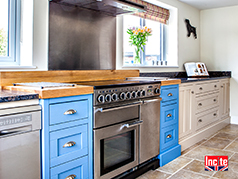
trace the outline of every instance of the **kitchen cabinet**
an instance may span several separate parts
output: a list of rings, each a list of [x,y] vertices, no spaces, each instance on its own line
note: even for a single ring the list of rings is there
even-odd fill
[[[210,136],[223,127],[230,123],[229,110],[229,79],[223,79],[219,80],[210,80],[201,82],[181,83],[179,89],[179,99],[180,97],[179,106],[179,142],[182,147],[182,151],[198,142],[204,138]]]
[[[178,112],[179,86],[177,85],[170,85],[166,86],[161,86],[161,96],[162,100],[160,104],[160,153],[159,151],[160,166],[163,166],[174,159],[181,155],[181,147],[178,143]]]
[[[180,84],[179,89],[179,139],[181,139],[185,137],[190,135],[192,132],[192,122],[194,119],[194,114],[193,109],[194,111],[193,105],[194,107],[195,89],[193,83],[183,83],[185,84]]]
[[[229,79],[222,79],[224,80],[220,80],[220,92],[219,96],[220,104],[220,118],[223,119],[229,116],[230,108],[230,84]]]
[[[42,178],[46,179],[53,178],[51,179],[72,178],[93,178],[93,174],[92,167],[93,169],[92,154],[93,149],[92,146],[92,95],[81,95],[79,96],[63,97],[59,98],[43,99],[40,100],[40,104],[42,105],[42,146],[41,150],[42,156]]]

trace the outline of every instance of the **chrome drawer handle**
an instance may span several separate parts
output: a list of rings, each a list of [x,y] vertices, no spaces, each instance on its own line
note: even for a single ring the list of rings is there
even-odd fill
[[[73,174],[68,176],[64,179],[75,179],[76,177],[77,176]]]
[[[172,135],[170,134],[166,136],[167,139],[172,138]]]
[[[215,99],[212,101],[216,102],[218,100]]]
[[[217,116],[216,112],[215,114],[214,112],[213,116]]]
[[[167,117],[172,117],[172,114],[168,114]]]
[[[202,86],[201,88],[200,86],[199,90],[203,90]]]
[[[76,142],[72,141],[68,142],[63,145],[63,148],[75,146],[73,145],[76,145]]]
[[[224,86],[221,86],[222,89]]]
[[[198,122],[202,122],[202,119],[199,119]]]
[[[215,89],[217,86],[218,85],[214,85]]]
[[[200,106],[202,106],[202,103],[197,104]]]
[[[141,120],[139,121],[138,121],[127,124],[122,125],[120,129],[123,129],[124,127],[129,128],[137,126],[142,124],[144,122]]]
[[[67,110],[65,113],[64,111],[64,115],[71,115],[76,113],[77,111],[73,109],[71,109]]]
[[[174,94],[170,93],[166,96],[170,97],[173,96],[173,95]]]

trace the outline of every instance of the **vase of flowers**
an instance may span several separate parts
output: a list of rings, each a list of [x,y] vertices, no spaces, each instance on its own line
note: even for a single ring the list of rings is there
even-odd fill
[[[140,51],[142,51],[144,52],[143,46],[147,44],[145,43],[149,40],[148,39],[147,37],[152,35],[152,31],[149,27],[148,29],[146,26],[142,28],[129,28],[127,31],[127,33],[130,35],[129,40],[130,38],[129,43],[134,46],[135,46],[135,52],[134,63],[136,64],[140,64],[141,62],[140,55]]]

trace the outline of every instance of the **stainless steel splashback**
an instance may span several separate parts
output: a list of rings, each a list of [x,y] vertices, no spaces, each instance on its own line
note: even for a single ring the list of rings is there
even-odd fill
[[[82,8],[63,5],[57,4],[53,2],[50,2],[49,23],[49,70],[87,70],[110,69],[115,69],[116,63],[116,17],[106,15],[99,12],[87,10]]]

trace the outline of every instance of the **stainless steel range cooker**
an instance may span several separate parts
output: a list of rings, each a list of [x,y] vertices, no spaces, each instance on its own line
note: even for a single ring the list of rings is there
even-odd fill
[[[160,93],[160,82],[156,81],[151,82],[147,81],[129,81],[117,80],[113,81],[103,81],[80,83],[94,86],[94,118],[93,122],[94,146],[94,179],[106,179],[115,177],[128,171],[132,171],[140,168],[139,166],[156,157],[159,153],[159,142],[160,100],[161,102]]]

